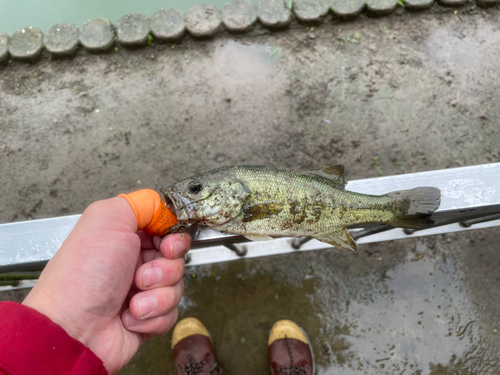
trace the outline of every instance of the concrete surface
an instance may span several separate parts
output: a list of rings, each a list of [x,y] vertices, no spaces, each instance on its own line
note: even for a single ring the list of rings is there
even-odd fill
[[[118,42],[124,45],[134,47],[142,46],[146,45],[150,31],[150,19],[144,15],[139,13],[129,13],[120,18],[115,24]]]
[[[303,170],[339,163],[345,164],[348,179],[428,170],[500,161],[500,138],[499,73],[500,11],[495,8],[483,10],[470,5],[458,10],[434,6],[423,14],[398,11],[385,19],[362,16],[348,24],[327,19],[323,25],[312,27],[293,23],[290,29],[276,34],[260,28],[246,35],[218,34],[214,39],[198,41],[186,37],[180,45],[154,43],[143,50],[117,49],[108,54],[95,55],[80,49],[73,59],[50,60],[44,55],[35,65],[15,61],[0,67],[0,179],[0,222],[79,213],[93,201],[144,187],[159,189],[189,175],[228,164],[276,164]],[[461,234],[364,246],[355,254],[334,250],[283,256],[186,269],[186,294],[181,307],[181,316],[198,316],[212,332],[221,366],[230,374],[265,374],[267,369],[265,344],[268,331],[276,319],[291,318],[306,330],[313,343],[319,374],[495,374],[500,365],[499,346],[500,310],[500,256],[497,241],[500,230],[494,229]],[[148,342],[121,374],[173,374],[168,334]],[[22,295],[2,294],[1,299],[21,299]]]
[[[249,0],[231,0],[230,2],[226,3],[222,9],[222,17],[223,23],[227,30],[234,33],[250,31],[257,20],[257,6]]]
[[[43,39],[43,43],[48,52],[58,55],[70,55],[77,51],[79,44],[79,29],[73,23],[58,23],[49,28],[45,33]]]
[[[167,41],[179,41],[184,35],[186,29],[184,19],[184,14],[180,10],[173,8],[168,9],[162,9],[153,14],[151,18],[151,33],[157,38]]]
[[[11,57],[23,60],[32,60],[37,58],[41,54],[43,46],[43,33],[39,29],[31,27],[27,27],[16,31],[17,32],[13,33],[9,41],[9,52]]]
[[[263,0],[258,3],[258,16],[259,20],[265,27],[272,28],[282,28],[286,27],[290,24],[292,16],[291,10],[287,6],[284,1],[278,0]]]
[[[113,44],[115,36],[115,27],[108,19],[102,18],[93,18],[84,23],[80,29],[80,41],[83,47],[90,51],[97,52],[103,52],[108,50]]]
[[[9,55],[8,48],[9,40],[9,36],[6,34],[2,32],[0,32],[0,62],[2,62],[6,60]]]

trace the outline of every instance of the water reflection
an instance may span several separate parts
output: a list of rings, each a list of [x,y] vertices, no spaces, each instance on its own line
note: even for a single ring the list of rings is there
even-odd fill
[[[412,373],[417,370],[425,372],[429,371],[429,363],[447,363],[453,356],[460,357],[466,353],[473,338],[474,326],[471,322],[477,319],[463,290],[464,286],[454,260],[443,251],[439,243],[431,243],[432,247],[428,247],[419,240],[416,247],[422,249],[407,253],[406,259],[401,259],[395,264],[388,264],[382,260],[374,260],[383,264],[371,274],[358,270],[352,270],[344,283],[356,285],[355,290],[344,297],[337,294],[329,297],[328,287],[321,290],[321,303],[319,307],[325,314],[325,335],[318,339],[317,345],[328,345],[334,336],[337,343],[343,337],[346,349],[340,359],[331,354],[321,367],[325,373],[341,366],[344,374],[357,373],[362,370],[372,374],[377,370],[385,369],[388,373],[410,369]],[[342,305],[342,301],[346,305],[346,309],[340,309],[330,314],[324,307],[334,305]],[[338,327],[343,327],[344,333],[340,333]]]
[[[180,308],[180,317],[193,316],[202,320],[211,332],[219,360],[226,372],[232,374],[267,374],[267,337],[271,326],[276,320],[284,318],[295,320],[306,330],[312,342],[319,374],[391,374],[395,373],[420,374],[450,374],[460,370],[476,369],[480,372],[496,363],[491,354],[491,348],[480,346],[478,323],[481,319],[471,298],[466,275],[443,236],[422,239],[367,245],[355,255],[337,249],[259,259],[244,260],[226,264],[189,268],[185,274],[186,294]],[[143,366],[145,356],[158,356],[159,362],[148,368],[149,373],[170,373],[171,359],[168,334],[159,344],[142,349],[140,360],[135,358],[123,374],[133,373],[133,366]]]

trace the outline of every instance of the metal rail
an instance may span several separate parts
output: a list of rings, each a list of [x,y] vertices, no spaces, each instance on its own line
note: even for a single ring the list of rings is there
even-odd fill
[[[363,193],[380,195],[392,191],[412,188],[420,186],[435,186],[442,190],[442,204],[433,216],[437,223],[433,228],[422,230],[403,230],[381,225],[368,225],[363,228],[353,228],[349,230],[359,244],[392,240],[498,226],[500,225],[500,163],[400,175],[349,181],[346,187],[347,190]],[[0,224],[0,272],[25,271],[41,270],[55,253],[76,223],[80,215],[68,216],[21,222]],[[190,231],[193,238],[193,248],[186,260],[191,265],[209,264],[239,259],[243,257],[255,257],[282,254],[291,252],[323,249],[332,247],[317,240],[284,238],[269,241],[249,242],[243,237],[214,231],[204,227],[195,227]]]

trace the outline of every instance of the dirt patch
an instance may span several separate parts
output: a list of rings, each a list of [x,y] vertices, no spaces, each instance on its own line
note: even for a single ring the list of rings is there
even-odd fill
[[[391,17],[374,19],[363,16],[351,23],[339,23],[330,19],[315,28],[298,24],[283,32],[271,33],[262,29],[248,35],[222,35],[211,41],[186,40],[180,45],[156,45],[140,50],[119,50],[103,55],[89,54],[82,50],[72,59],[50,61],[45,58],[34,64],[12,63],[2,68],[0,101],[0,138],[3,204],[0,219],[5,222],[80,212],[92,201],[141,187],[160,188],[191,174],[230,164],[276,164],[299,169],[312,169],[337,163],[345,164],[348,179],[485,163],[498,160],[498,119],[500,114],[494,100],[499,94],[496,83],[499,34],[496,10],[462,9],[459,14],[437,6],[427,13],[399,12]]]

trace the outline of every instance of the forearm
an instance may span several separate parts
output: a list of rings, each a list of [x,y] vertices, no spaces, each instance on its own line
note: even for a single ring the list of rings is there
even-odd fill
[[[0,302],[0,373],[22,375],[26,374],[51,375],[66,374],[81,375],[85,374],[92,375],[103,375],[108,374],[102,362],[91,350],[81,343],[68,335],[63,329],[44,315],[29,307],[12,302]]]

